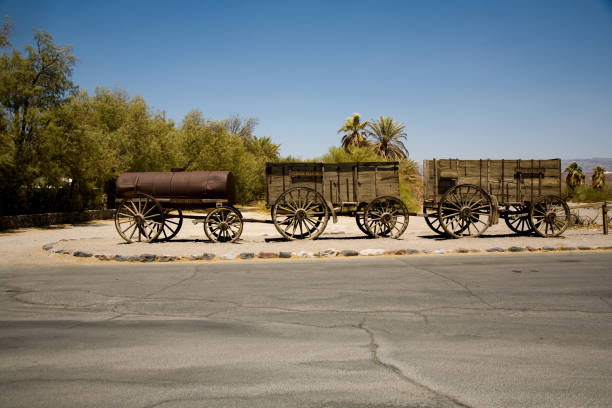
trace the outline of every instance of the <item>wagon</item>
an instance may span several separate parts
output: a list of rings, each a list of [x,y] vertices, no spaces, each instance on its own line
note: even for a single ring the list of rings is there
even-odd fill
[[[127,242],[149,242],[157,240],[170,240],[178,234],[185,218],[203,221],[205,234],[211,241],[233,241],[241,235],[243,225],[241,212],[233,206],[235,199],[235,181],[232,173],[228,171],[174,171],[172,172],[136,172],[120,174],[116,183],[115,201],[117,208],[115,215],[115,226],[120,236]],[[205,210],[206,215],[185,215],[182,210]]]
[[[404,232],[408,224],[409,212],[399,197],[399,162],[328,163],[267,163],[265,174],[265,192],[266,206],[271,212],[271,220],[245,219],[235,205],[235,182],[231,171],[188,171],[125,173],[120,175],[116,184],[116,203],[115,226],[120,236],[127,242],[148,242],[172,239],[177,235],[185,219],[192,219],[196,223],[202,223],[207,237],[214,242],[234,242],[240,237],[245,222],[258,222],[273,223],[280,235],[288,240],[303,239],[316,239],[325,229],[330,218],[336,223],[338,216],[353,216],[360,230],[372,237],[399,238]],[[205,215],[183,214],[183,210],[201,210]]]
[[[372,237],[382,237],[399,238],[404,232],[408,224],[409,216],[408,210],[399,197],[399,162],[349,162],[347,163],[268,163],[266,169],[266,206],[271,209],[271,218],[278,232],[287,239],[317,238],[324,230],[331,215],[333,222],[337,222],[337,216],[353,216],[360,231]]]
[[[481,235],[490,225],[497,224],[500,216],[514,233],[522,234],[535,233],[543,237],[553,237],[561,235],[569,225],[569,208],[561,196],[561,159],[539,160],[489,160],[432,159],[424,161],[423,172],[425,189],[423,206],[425,219],[430,228],[437,233],[455,238]]]

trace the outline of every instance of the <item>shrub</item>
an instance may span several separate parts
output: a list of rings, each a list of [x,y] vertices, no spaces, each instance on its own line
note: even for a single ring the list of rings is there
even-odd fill
[[[600,189],[596,189],[589,185],[580,185],[573,189],[566,188],[563,194],[564,198],[569,201],[574,202],[584,202],[586,203],[591,202],[612,201],[612,187],[608,186],[604,186]]]

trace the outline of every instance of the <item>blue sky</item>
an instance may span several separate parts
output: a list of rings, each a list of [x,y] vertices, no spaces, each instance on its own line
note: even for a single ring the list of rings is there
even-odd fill
[[[162,110],[178,123],[189,110],[200,109],[208,119],[221,119],[236,113],[261,120],[255,134],[269,137],[281,145],[281,154],[308,157],[320,156],[340,141],[337,131],[346,117],[357,111],[366,119],[386,115],[406,124],[410,156],[416,160],[435,157],[483,158],[547,158],[612,157],[612,4],[609,0],[533,1],[203,1],[8,1],[0,1],[0,13],[11,17],[15,25],[14,46],[31,43],[32,27],[47,29],[59,44],[71,44],[79,61],[74,73],[75,82],[92,93],[96,86],[121,87],[133,95],[142,95],[153,109]]]

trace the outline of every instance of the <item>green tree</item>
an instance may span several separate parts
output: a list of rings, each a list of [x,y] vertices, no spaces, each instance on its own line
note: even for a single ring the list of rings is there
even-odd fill
[[[72,71],[76,61],[70,46],[56,46],[51,35],[45,31],[35,31],[34,36],[35,44],[24,46],[25,54],[14,48],[11,53],[4,52],[0,58],[0,94],[2,138],[2,145],[0,149],[0,192],[1,198],[0,209],[6,215],[22,209],[28,200],[28,196],[44,187],[44,175],[41,171],[42,160],[40,147],[44,145],[44,130],[52,119],[55,111],[77,90],[71,79]]]
[[[392,117],[388,117],[380,116],[378,119],[370,121],[368,135],[371,139],[370,146],[380,156],[388,160],[401,160],[408,158],[408,152],[401,139],[406,140],[405,125],[394,121]]]
[[[582,169],[576,162],[573,162],[564,170],[567,174],[566,179],[566,183],[569,188],[573,190],[578,186],[584,183],[585,177],[586,177]]]
[[[605,186],[605,178],[606,180],[605,172],[605,168],[601,166],[598,166],[593,169],[592,180],[592,187],[599,190],[603,189]]]
[[[1,48],[12,45],[8,39],[12,33],[13,31],[13,25],[8,15],[7,15],[3,24],[0,28],[0,48]]]
[[[193,111],[184,116],[182,128],[181,150],[184,158],[184,167],[188,170],[225,170],[232,171],[236,179],[237,187],[237,198],[239,202],[244,203],[251,201],[261,196],[264,190],[264,160],[258,160],[257,156],[248,151],[241,137],[229,132],[223,121],[206,121],[200,111]]]
[[[348,151],[350,146],[356,146],[358,147],[367,146],[368,143],[366,137],[366,128],[369,123],[367,122],[361,122],[361,118],[358,113],[354,113],[351,117],[346,118],[344,123],[337,133],[344,133],[341,140],[341,147]]]
[[[366,147],[353,146],[349,146],[345,149],[340,147],[333,147],[329,148],[328,152],[319,159],[316,160],[325,163],[354,162],[374,162],[383,161],[384,159],[379,156],[376,152]]]

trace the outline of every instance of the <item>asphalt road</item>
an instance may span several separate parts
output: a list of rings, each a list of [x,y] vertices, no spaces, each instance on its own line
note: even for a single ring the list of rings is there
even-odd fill
[[[0,407],[326,407],[612,407],[612,253],[543,254],[436,256],[328,260],[156,265],[107,265],[43,266],[0,269]]]

